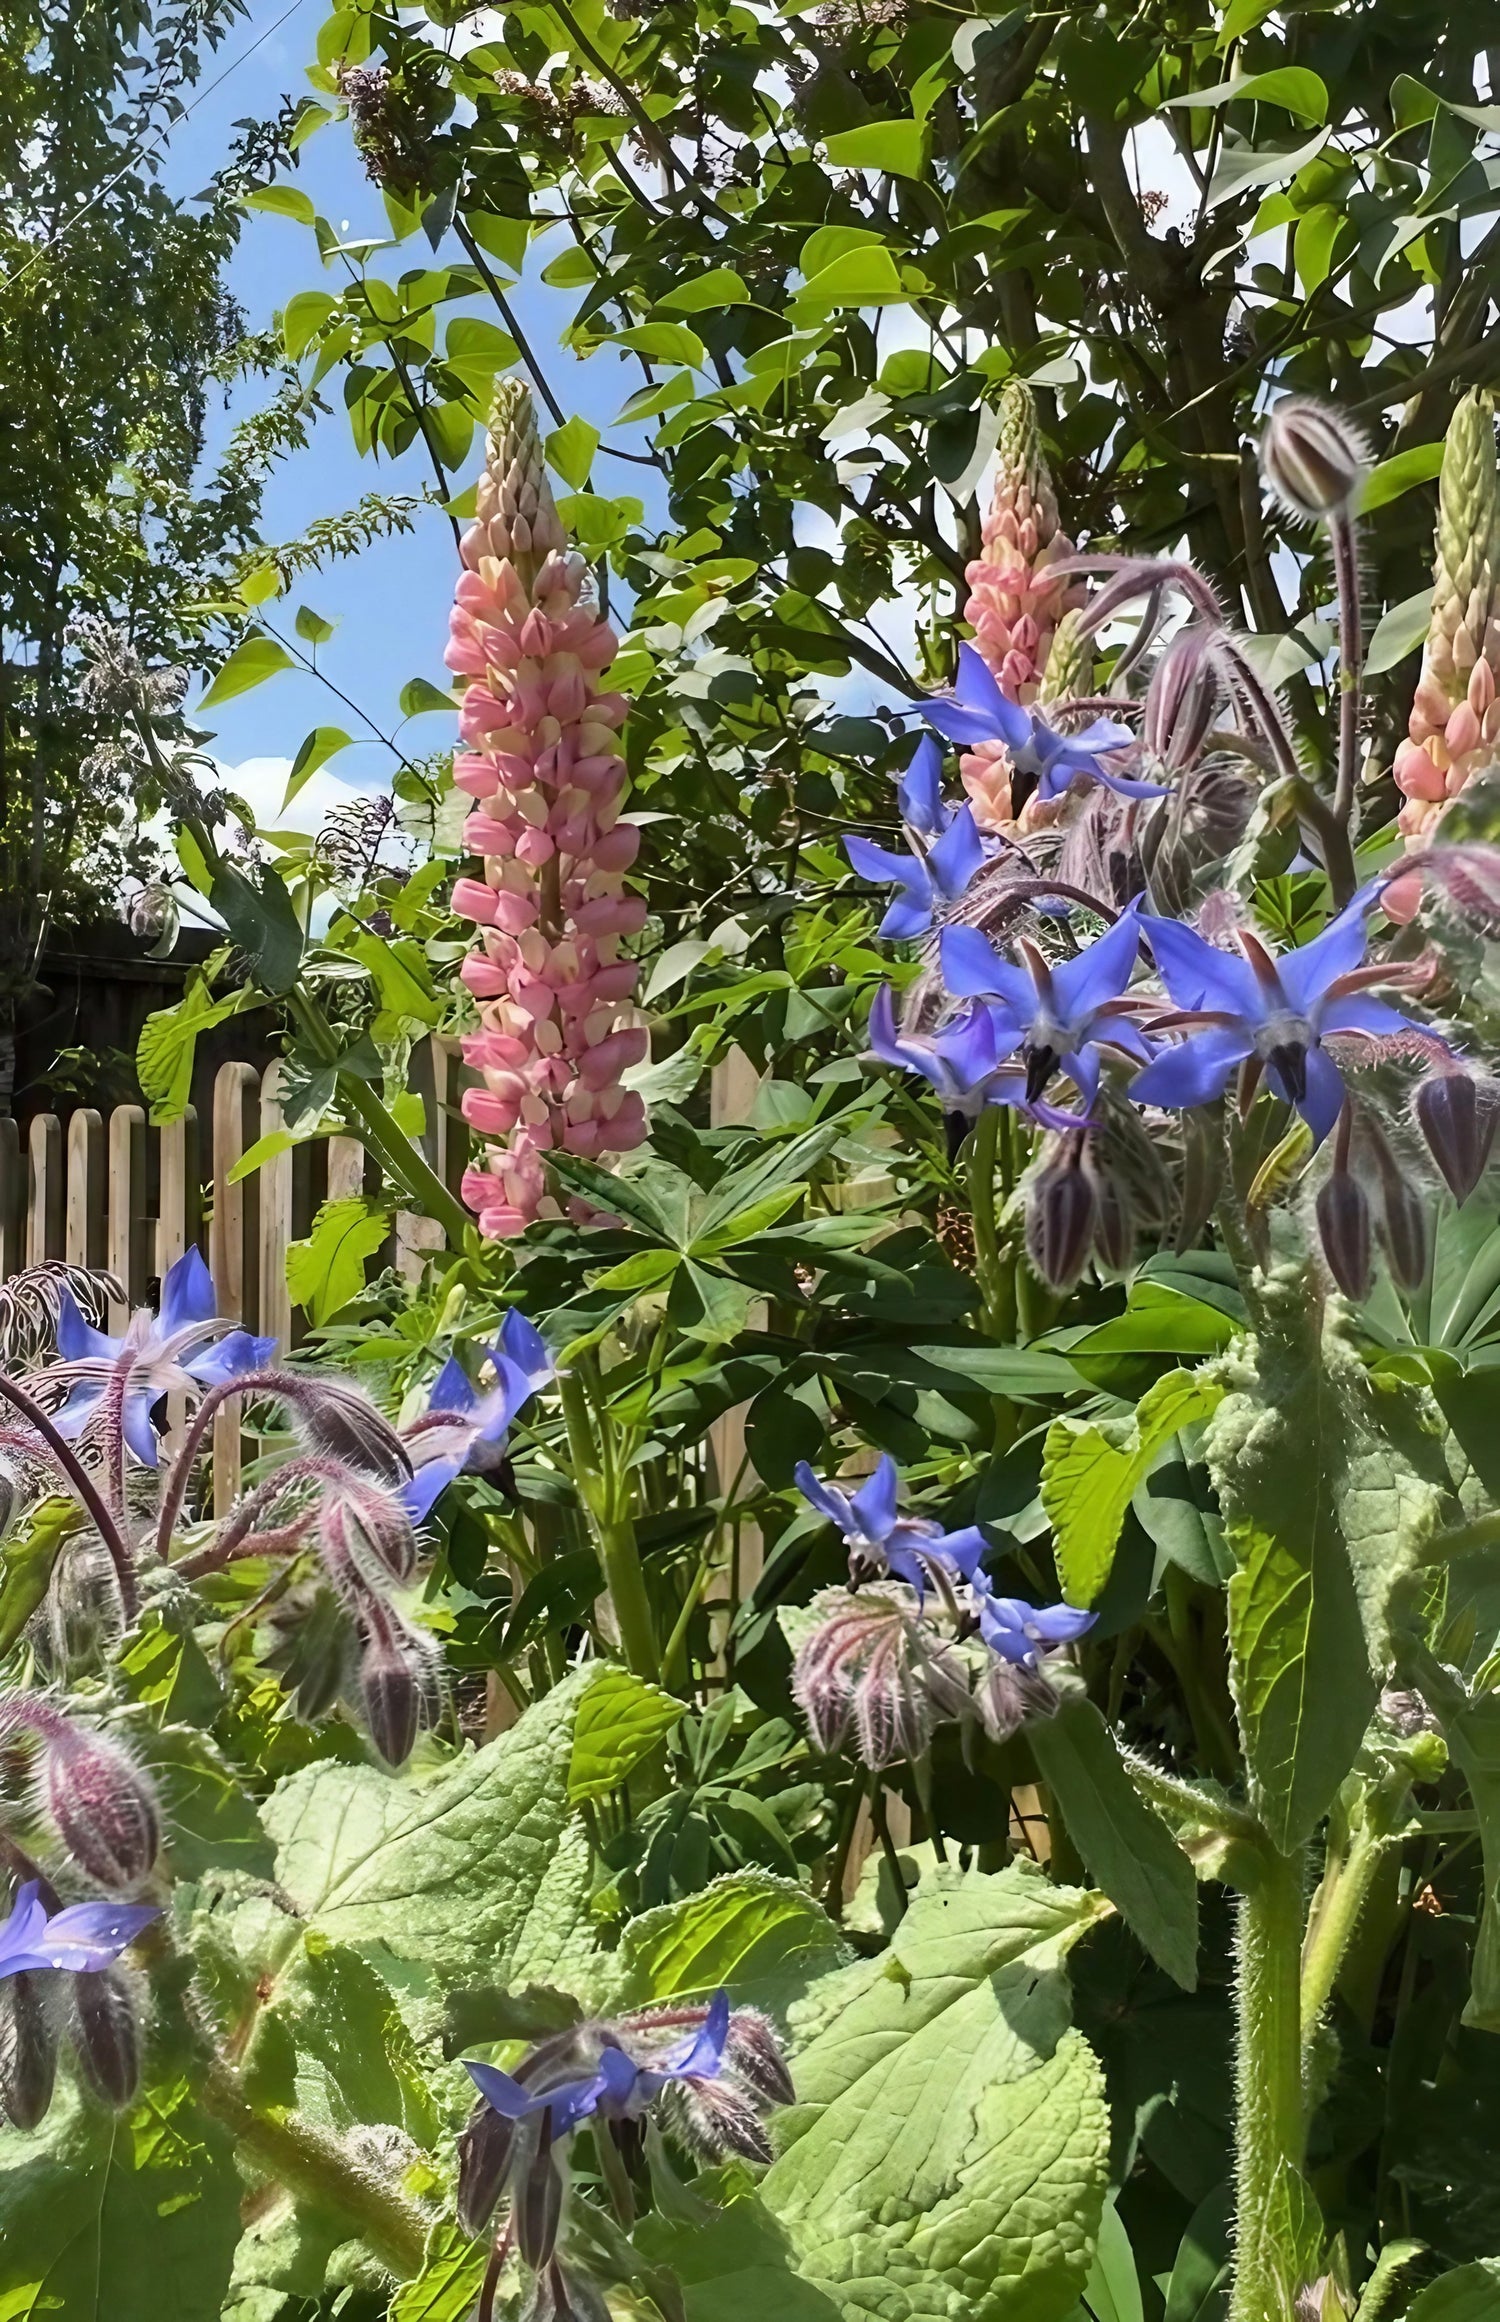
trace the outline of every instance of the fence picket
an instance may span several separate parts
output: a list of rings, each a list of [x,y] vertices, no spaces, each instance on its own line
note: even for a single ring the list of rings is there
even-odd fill
[[[211,1134],[211,1169],[210,1266],[215,1286],[217,1312],[253,1330],[258,1329],[260,1305],[260,1189],[258,1172],[232,1183],[232,1172],[260,1135],[261,1076],[247,1063],[230,1061],[221,1066],[214,1082]],[[213,1503],[216,1516],[227,1516],[239,1495],[245,1451],[238,1409],[223,1408],[215,1418],[213,1444]]]
[[[67,1156],[65,1254],[69,1264],[90,1268],[101,1268],[107,1263],[106,1136],[102,1114],[90,1108],[78,1108],[67,1124]]]
[[[65,1256],[65,1189],[62,1127],[57,1115],[46,1113],[33,1117],[29,1135],[29,1183],[27,1239],[27,1263],[33,1267]]]

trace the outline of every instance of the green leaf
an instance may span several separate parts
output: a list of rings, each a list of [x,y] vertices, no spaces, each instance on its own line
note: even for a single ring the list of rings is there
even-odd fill
[[[389,2124],[423,2147],[435,2142],[439,2124],[414,2041],[387,1982],[359,1953],[312,1929],[299,1941],[288,1963],[277,1968],[273,1989],[256,2015],[254,2038],[245,2053],[244,2068],[251,2100],[259,2106],[292,2104],[315,2125],[341,2137],[359,2125]],[[289,2066],[290,2087],[276,2086],[277,2073]]]
[[[1387,609],[1377,625],[1371,640],[1364,666],[1366,676],[1382,674],[1395,666],[1426,639],[1432,615],[1432,590],[1430,585]]]
[[[32,1616],[45,1601],[57,1559],[70,1535],[83,1527],[83,1512],[73,1500],[52,1494],[34,1503],[17,1523],[11,1536],[0,1549],[0,1656],[9,1655]]]
[[[620,2009],[709,1997],[722,1986],[730,1989],[736,2004],[758,2006],[780,2016],[817,1976],[848,1961],[850,1952],[826,1912],[802,1889],[765,1871],[748,1870],[720,1878],[686,1900],[643,1913],[629,1921],[614,1959],[608,2007]]]
[[[548,463],[561,478],[577,491],[585,485],[601,438],[600,431],[583,418],[575,415],[562,427],[551,432],[545,440],[545,455]]]
[[[271,864],[257,864],[249,874],[226,862],[216,871],[208,900],[227,928],[232,941],[248,958],[254,978],[265,992],[278,996],[291,988],[299,971],[304,944],[303,928],[281,876]]]
[[[367,970],[375,985],[381,1010],[430,1028],[439,1023],[445,1003],[435,989],[422,946],[412,937],[389,939],[362,930],[346,942],[343,948]]]
[[[290,770],[282,807],[284,813],[308,781],[333,755],[353,745],[353,739],[337,727],[320,726],[312,730],[300,744]]]
[[[722,1252],[746,1242],[769,1229],[803,1198],[807,1190],[805,1183],[794,1182],[765,1193],[719,1225],[710,1233],[700,1235],[691,1245],[693,1257],[709,1261]]]
[[[574,1725],[574,1740],[568,1780],[568,1800],[574,1804],[609,1796],[676,1725],[685,1713],[682,1701],[620,1668],[607,1667],[579,1704]]]
[[[1369,513],[1392,502],[1417,485],[1435,478],[1441,470],[1444,447],[1441,442],[1414,446],[1377,465],[1367,478],[1359,502],[1360,513]],[[1431,591],[1423,598],[1430,611]],[[1424,621],[1422,634],[1427,633]]]
[[[674,1250],[654,1249],[638,1252],[594,1279],[594,1288],[608,1292],[633,1293],[656,1288],[673,1274],[682,1261],[680,1253]]]
[[[119,1722],[135,1753],[154,1776],[162,1802],[168,1858],[177,1878],[198,1879],[213,1873],[235,1872],[254,1879],[270,1878],[274,1865],[273,1850],[254,1803],[229,1762],[209,1735],[188,1725],[157,1724],[147,1712],[132,1710]]]
[[[314,1927],[363,1951],[376,1943],[430,1974],[439,1984],[565,1982],[556,1958],[576,1924],[587,1926],[585,1906],[591,1880],[587,1844],[571,1841],[568,1790],[576,1712],[606,1671],[596,1663],[566,1679],[505,1734],[434,1777],[396,1779],[372,1766],[319,1763],[279,1783],[263,1813],[278,1850],[278,1878]]]
[[[337,312],[339,302],[328,293],[316,291],[303,291],[289,299],[281,317],[281,335],[288,357],[294,361],[298,360],[332,315]]]
[[[293,656],[277,641],[262,634],[252,633],[228,657],[197,704],[194,714],[218,705],[264,682],[271,677],[296,665]]]
[[[1323,125],[1328,115],[1328,90],[1319,75],[1308,68],[1292,66],[1249,75],[1239,75],[1205,90],[1190,92],[1165,100],[1166,107],[1201,108],[1211,109],[1230,102],[1252,100],[1276,105],[1314,125]]]
[[[702,2215],[670,2215],[655,2211],[642,2220],[633,2237],[635,2246],[652,2264],[669,2269],[681,2285],[686,2322],[781,2322],[839,2322],[841,2308],[795,2270],[792,2245],[757,2194],[744,2194]]]
[[[1041,1776],[1058,1799],[1066,1827],[1091,1874],[1158,1965],[1186,1990],[1197,1988],[1198,1900],[1196,1872],[1164,1823],[1140,1795],[1125,1768],[1113,1736],[1096,1707],[1084,1697],[1066,1700],[1054,1717],[1033,1719],[1026,1729]]]
[[[657,309],[689,313],[723,309],[749,302],[749,293],[742,277],[732,268],[716,267],[693,277],[666,294],[657,303]]]
[[[312,226],[316,216],[315,207],[310,197],[299,188],[285,185],[274,185],[254,190],[242,197],[242,207],[287,218],[306,226]]]
[[[590,285],[598,279],[598,266],[588,250],[580,244],[572,244],[542,269],[540,279],[549,286],[561,288],[577,288]]]
[[[951,2314],[970,2322],[1058,2322],[1077,2297],[1087,2274],[1108,2180],[1108,2117],[1100,2068],[1081,2035],[1070,2028],[1064,1955],[1099,1914],[1097,1898],[1054,1885],[1027,1863],[995,1876],[942,1872],[916,1895],[885,1952],[823,1976],[790,2012],[798,2103],[778,2118],[781,2155],[761,2183],[761,2198],[789,2235],[800,2272],[834,2300],[847,2322]]]
[[[420,2276],[399,2286],[389,2307],[389,2322],[467,2322],[475,2310],[489,2259],[489,2244],[472,2240],[454,2223],[435,2226],[429,2240]]]
[[[497,371],[508,368],[518,360],[518,346],[510,333],[481,318],[460,315],[447,322],[444,341],[445,361],[461,370],[466,377],[492,378]]]
[[[1352,1764],[1378,1697],[1375,1670],[1390,1659],[1385,1617],[1391,1589],[1416,1560],[1446,1501],[1441,1437],[1413,1397],[1394,1385],[1374,1388],[1356,1349],[1300,1264],[1277,1266],[1262,1282],[1258,1333],[1222,1365],[1232,1388],[1205,1431],[1204,1448],[1237,1566],[1228,1586],[1232,1679],[1254,1806],[1280,1850],[1290,1852],[1311,1834]]]
[[[1062,1355],[1035,1348],[997,1346],[977,1340],[962,1346],[930,1344],[915,1345],[910,1351],[922,1362],[957,1375],[985,1393],[1028,1399],[1047,1398],[1077,1392],[1082,1384],[1079,1374]]]
[[[293,1303],[303,1309],[316,1326],[328,1320],[365,1290],[365,1261],[380,1248],[390,1227],[385,1212],[357,1196],[323,1203],[306,1239],[292,1242],[286,1252],[286,1280]]]
[[[63,2080],[43,2127],[32,2134],[0,2133],[0,2314],[15,2322],[56,2314],[62,2322],[163,2322],[164,2316],[216,2316],[227,2290],[240,2230],[240,2188],[231,2136],[203,2113],[183,2080],[152,2088],[122,2117],[93,2102],[85,2108]]]
[[[403,719],[427,713],[455,714],[455,705],[451,697],[425,678],[417,677],[407,682],[400,690],[399,705]]]
[[[1493,2322],[1500,2305],[1500,2258],[1484,2259],[1456,2268],[1422,2290],[1406,2310],[1406,2322]]]
[[[530,233],[530,219],[475,209],[463,213],[465,225],[473,238],[486,253],[498,259],[515,274],[519,274],[524,266]]]
[[[1478,1822],[1483,1862],[1482,1909],[1470,1967],[1470,1995],[1463,2013],[1464,2024],[1493,2033],[1500,2032],[1500,1695],[1492,1691],[1470,1697],[1462,1681],[1424,1648],[1416,1654],[1415,1671],[1423,1694],[1439,1721],[1452,1758],[1465,1778]]]
[[[1173,1371],[1154,1383],[1129,1420],[1086,1422],[1065,1418],[1053,1422],[1046,1439],[1041,1484],[1042,1503],[1052,1527],[1059,1576],[1067,1602],[1083,1607],[1091,1606],[1106,1584],[1129,1502],[1161,1445],[1187,1423],[1205,1417],[1222,1397],[1223,1387],[1201,1372]]]
[[[1285,183],[1295,177],[1323,151],[1331,133],[1326,127],[1306,142],[1285,152],[1262,145],[1233,147],[1224,150],[1209,189],[1206,206],[1211,209],[1258,187]]]
[[[306,642],[316,645],[324,643],[334,635],[337,624],[322,617],[310,607],[305,605],[297,609],[294,624],[296,634]]]
[[[658,321],[632,327],[609,334],[610,343],[628,347],[652,360],[682,364],[698,370],[706,368],[707,354],[701,338],[686,324]]]
[[[143,1025],[136,1051],[136,1073],[154,1124],[162,1125],[182,1118],[190,1098],[197,1037],[257,1001],[254,993],[243,988],[215,1000],[201,976],[173,1008],[151,1012]]]
[[[835,258],[802,285],[791,301],[794,314],[840,307],[904,303],[906,298],[891,253],[881,245],[852,249]]]
[[[925,174],[928,135],[924,125],[914,120],[874,121],[829,137],[825,143],[829,162],[838,168],[867,169],[918,180]]]
[[[1095,2322],[1144,2322],[1144,2309],[1139,2274],[1128,2234],[1112,2197],[1104,2207],[1094,2261],[1084,2291],[1085,2308]]]

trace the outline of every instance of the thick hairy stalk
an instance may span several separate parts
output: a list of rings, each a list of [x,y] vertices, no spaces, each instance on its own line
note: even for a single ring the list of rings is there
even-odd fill
[[[133,1559],[128,1545],[86,1468],[53,1422],[30,1395],[13,1380],[0,1371],[0,1396],[19,1412],[47,1446],[55,1464],[66,1479],[98,1531],[113,1565],[120,1594],[123,1617],[128,1628],[134,1621],[139,1603]]]
[[[421,2271],[428,2229],[422,2213],[397,2187],[361,2166],[335,2140],[294,2114],[267,2115],[251,2105],[237,2076],[227,2065],[215,2064],[203,2089],[204,2106],[231,2132],[248,2158],[293,2194],[347,2219],[354,2234],[397,2279],[410,2279]]]
[[[1301,1856],[1285,1857],[1264,1844],[1260,1878],[1239,1906],[1236,1971],[1236,2170],[1234,2227],[1234,2273],[1229,2322],[1290,2322],[1300,2259],[1291,2233],[1304,2140],[1301,2052],[1300,1960],[1303,1928],[1303,1873]]]
[[[636,1675],[654,1681],[659,1677],[660,1663],[655,1627],[632,1517],[621,1503],[622,1483],[603,1451],[580,1375],[576,1369],[560,1373],[558,1383],[576,1484],[591,1525],[604,1583],[612,1601],[627,1664]]]

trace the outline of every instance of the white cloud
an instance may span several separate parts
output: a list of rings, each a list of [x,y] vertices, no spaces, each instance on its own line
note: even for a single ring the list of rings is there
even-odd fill
[[[283,755],[250,758],[235,766],[220,764],[218,771],[223,787],[245,800],[260,828],[315,835],[330,809],[347,803],[353,795],[368,795],[387,786],[378,771],[368,765],[364,773],[354,771],[359,762],[351,757],[349,774],[341,775],[332,764],[314,773],[284,814],[281,806],[293,762]]]

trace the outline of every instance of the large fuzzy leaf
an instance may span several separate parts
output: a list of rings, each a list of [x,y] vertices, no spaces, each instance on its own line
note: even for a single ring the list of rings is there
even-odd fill
[[[1237,1567],[1228,1584],[1232,1673],[1254,1804],[1279,1847],[1290,1850],[1310,1835],[1351,1766],[1378,1696],[1378,1674],[1390,1657],[1385,1617],[1391,1590],[1440,1519],[1446,1484],[1441,1442],[1408,1389],[1373,1386],[1340,1324],[1328,1320],[1319,1288],[1301,1267],[1281,1267],[1263,1283],[1258,1333],[1229,1364],[1230,1393],[1207,1426],[1205,1449]]]
[[[1168,1373],[1147,1391],[1133,1416],[1123,1421],[1085,1422],[1061,1417],[1048,1430],[1041,1481],[1041,1501],[1053,1528],[1058,1573],[1069,1603],[1091,1606],[1106,1584],[1130,1501],[1162,1446],[1183,1426],[1208,1416],[1222,1396],[1223,1388],[1209,1375],[1180,1370]]]
[[[433,1779],[396,1780],[372,1767],[319,1763],[280,1783],[266,1808],[265,1823],[278,1848],[278,1878],[314,1926],[336,1940],[360,1947],[377,1944],[429,1972],[437,1983],[509,1983],[518,1977],[546,1980],[570,1928],[582,1920],[588,1864],[580,1848],[562,1843],[570,1819],[569,1784],[577,1710],[602,1672],[594,1667],[578,1673],[527,1712],[515,1728]]]
[[[801,2272],[836,2303],[847,2321],[1060,2322],[1085,2281],[1108,2178],[1108,2123],[1100,2067],[1071,2020],[1063,1957],[1102,1908],[1098,1897],[1054,1886],[1030,1866],[1018,1864],[999,1875],[943,1873],[912,1902],[887,1952],[822,1977],[790,2014],[798,2103],[778,2124],[782,2151],[760,2188],[765,2205],[787,2232]]]
[[[7,2322],[38,2322],[50,2315],[72,2322],[165,2322],[166,2316],[213,2317],[221,2310],[240,2233],[240,2188],[228,2134],[204,2115],[185,2083],[151,2089],[119,2120],[97,2105],[84,2108],[61,2087],[47,2120],[35,2135],[0,2134],[0,2313]]]
[[[726,1985],[736,2002],[782,2013],[813,1977],[847,1961],[850,1953],[824,1910],[802,1889],[763,1871],[749,1870],[716,1880],[701,1893],[644,1914],[629,1923],[614,1959],[611,2006],[640,2006],[671,1998],[704,1998]]]

